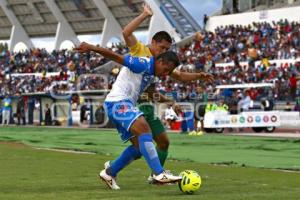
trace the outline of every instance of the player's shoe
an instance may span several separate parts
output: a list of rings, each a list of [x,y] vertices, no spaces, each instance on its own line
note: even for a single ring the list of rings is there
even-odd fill
[[[192,136],[193,135],[197,135],[197,133],[195,130],[190,132],[187,134]]]
[[[153,174],[150,174],[148,178],[147,179],[148,183],[150,184],[154,184],[154,181]]]
[[[173,183],[178,182],[183,178],[180,176],[176,176],[171,173],[168,171],[163,171],[161,174],[157,175],[153,175],[153,179],[158,182],[161,183]]]
[[[158,185],[176,185],[177,183],[178,182],[174,182],[164,183],[156,181],[153,177],[153,174],[150,174],[148,178],[147,179],[147,180],[149,184]]]
[[[100,179],[104,181],[109,188],[113,190],[118,190],[121,188],[117,185],[116,180],[115,178],[111,176],[106,173],[106,169],[103,169],[99,174]]]
[[[198,131],[196,135],[199,136],[203,135],[205,133],[202,131]]]
[[[108,169],[110,166],[110,161],[108,161],[104,163],[104,169]]]

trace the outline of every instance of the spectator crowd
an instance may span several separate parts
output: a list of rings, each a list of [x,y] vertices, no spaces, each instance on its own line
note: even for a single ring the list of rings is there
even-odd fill
[[[196,101],[209,98],[209,94],[215,94],[215,86],[227,84],[262,83],[274,83],[274,88],[268,88],[250,89],[249,92],[253,100],[259,99],[264,96],[281,100],[293,100],[300,95],[299,87],[300,63],[296,62],[291,64],[278,66],[270,63],[270,60],[279,59],[297,59],[300,54],[300,23],[281,20],[273,23],[254,23],[248,26],[233,26],[218,27],[214,33],[210,32],[197,33],[192,41],[177,48],[182,64],[179,69],[188,72],[206,71],[214,75],[215,81],[214,85],[206,85],[200,81],[195,81],[188,85],[176,82],[168,77],[158,83],[156,87],[161,92],[172,96],[179,101]],[[94,73],[95,68],[108,62],[102,56],[92,53],[81,55],[74,51],[61,50],[49,53],[44,49],[36,49],[12,53],[3,48],[0,54],[0,96],[7,94],[43,92],[51,92],[58,93],[66,91],[85,90],[109,89],[115,80],[116,73],[110,73],[107,80]],[[218,93],[225,98],[230,98],[234,95],[239,96],[246,96],[245,92],[232,91],[228,90]],[[129,51],[123,45],[114,45],[110,48],[123,55]],[[218,63],[233,63],[233,67],[218,67]],[[247,62],[246,66],[240,62]],[[31,73],[40,73],[35,76]],[[254,64],[259,61],[259,65]]]
[[[187,71],[206,71],[212,73],[215,79],[215,85],[255,83],[272,83],[276,86],[272,88],[251,89],[251,93],[258,94],[252,98],[255,99],[264,95],[279,100],[295,100],[295,96],[300,96],[299,78],[300,74],[300,62],[296,62],[300,55],[300,23],[296,22],[289,22],[286,20],[279,20],[281,21],[270,23],[265,22],[261,23],[256,23],[246,26],[233,26],[218,27],[214,33],[208,32],[196,33],[194,40],[181,46],[177,50],[183,64],[180,70]],[[167,77],[166,80],[161,81],[157,87],[158,90],[165,92],[178,92],[177,99],[183,101],[194,99],[199,100],[195,97],[203,97],[203,92],[208,93],[213,93],[213,86],[207,86],[202,84],[203,88],[199,88],[199,80],[187,86],[183,84],[177,83]],[[295,60],[295,63],[271,64],[273,60],[282,60],[287,59]],[[223,63],[223,67],[218,66],[219,63]]]
[[[4,96],[6,94],[16,94],[17,92],[26,93],[46,92],[47,93],[54,92],[54,93],[66,91],[87,90],[104,89],[103,79],[93,73],[95,68],[104,64],[108,61],[100,55],[92,52],[81,56],[78,52],[64,50],[48,52],[44,49],[37,49],[27,50],[23,52],[11,52],[6,49],[2,49],[0,53],[0,96]],[[121,46],[114,46],[110,47],[116,52],[123,54],[127,53],[127,49]]]

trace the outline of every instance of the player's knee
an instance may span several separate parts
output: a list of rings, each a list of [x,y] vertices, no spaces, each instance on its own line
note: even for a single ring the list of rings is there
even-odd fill
[[[144,133],[150,133],[151,131],[151,130],[148,124],[144,118],[145,117],[141,117],[137,119],[133,124],[130,129],[130,131],[136,135],[140,135]]]
[[[151,130],[147,122],[142,122],[141,125],[141,129],[140,129],[142,133],[147,133],[151,132]]]

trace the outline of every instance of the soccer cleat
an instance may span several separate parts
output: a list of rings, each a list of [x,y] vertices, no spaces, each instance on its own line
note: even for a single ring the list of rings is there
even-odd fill
[[[147,180],[149,184],[153,184],[154,183],[154,179],[152,174],[150,174],[148,178],[147,179]]]
[[[158,185],[175,185],[178,183],[176,182],[171,182],[165,183],[159,182],[154,179],[152,173],[147,179],[147,180],[149,184]]]
[[[163,171],[161,174],[157,175],[153,175],[153,179],[158,182],[161,183],[171,183],[178,182],[183,178],[180,176],[176,176],[171,173],[168,171]]]
[[[118,190],[121,188],[117,185],[116,180],[115,178],[111,176],[106,173],[106,169],[103,169],[99,174],[100,179],[104,181],[109,188],[113,190]]]
[[[203,135],[204,134],[203,131],[198,131],[196,135],[199,136]]]
[[[108,169],[110,166],[110,161],[108,161],[104,163],[104,169]]]
[[[189,131],[188,135],[197,135],[197,132],[195,130],[190,132]]]

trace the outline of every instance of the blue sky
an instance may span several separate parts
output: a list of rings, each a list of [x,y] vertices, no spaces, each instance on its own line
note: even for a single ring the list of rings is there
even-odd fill
[[[210,15],[221,9],[222,5],[222,0],[179,0],[179,1],[191,15],[195,18],[199,25],[200,24],[202,27],[203,19],[203,15],[206,14]]]
[[[203,15],[206,14],[210,15],[221,9],[222,4],[222,0],[178,0],[202,27]],[[52,50],[54,47],[54,38],[38,38],[32,40],[35,46],[41,48],[47,48],[47,50]],[[79,36],[79,41],[84,41],[95,44],[99,44],[100,42],[100,37],[98,34],[97,36],[93,35],[85,35],[83,36]],[[147,42],[147,32],[145,31],[143,32],[139,32],[135,33],[138,38],[143,42]],[[64,47],[66,46],[67,47],[71,45],[71,42],[65,42]],[[23,49],[21,45],[20,47],[22,49]]]

